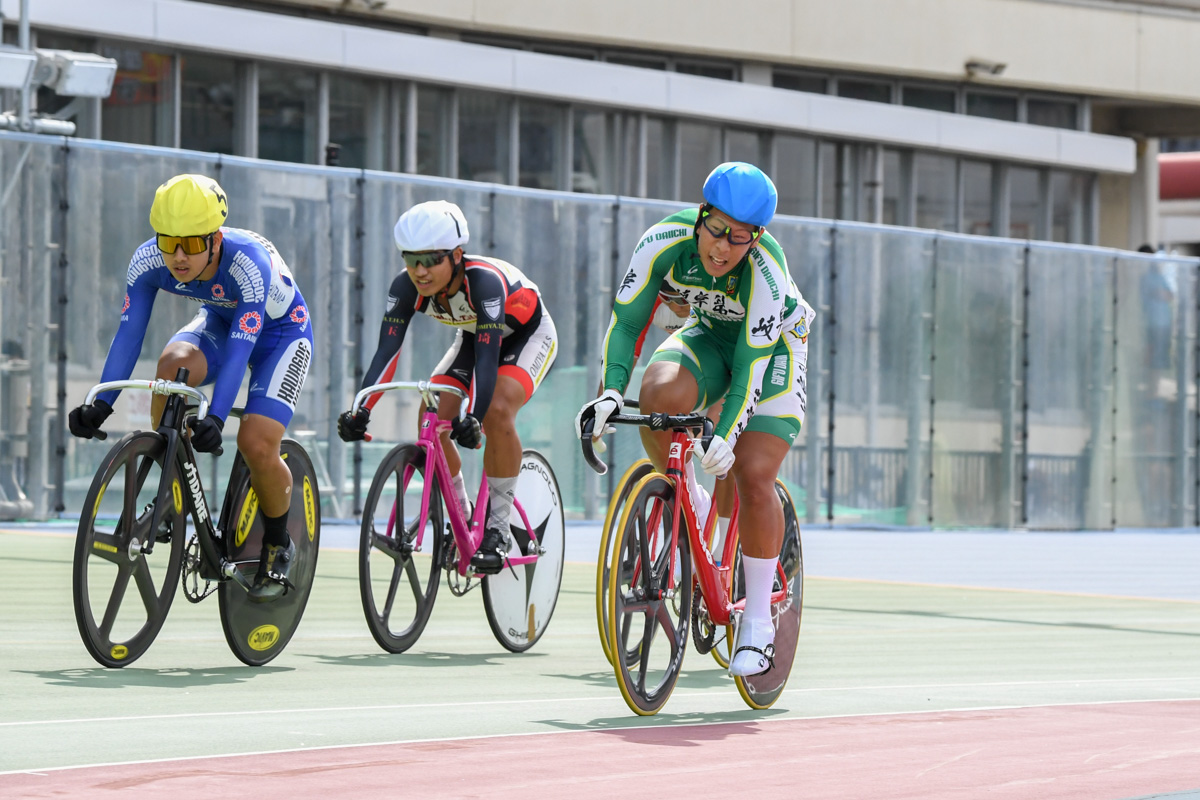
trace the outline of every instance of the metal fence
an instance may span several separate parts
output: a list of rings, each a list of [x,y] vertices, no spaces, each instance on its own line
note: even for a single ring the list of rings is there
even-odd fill
[[[799,287],[819,314],[810,339],[808,419],[782,470],[808,522],[967,527],[1097,528],[1197,524],[1196,325],[1198,261],[1078,247],[783,217],[771,223]],[[349,403],[374,349],[388,285],[403,265],[390,239],[395,218],[410,204],[447,198],[461,205],[473,229],[469,251],[501,257],[517,265],[539,285],[561,338],[557,364],[518,422],[523,442],[546,452],[555,467],[570,513],[601,516],[612,479],[642,453],[634,432],[616,434],[609,478],[598,478],[585,468],[573,437],[573,417],[598,384],[600,349],[617,281],[641,232],[680,205],[342,169],[280,164],[232,157],[18,134],[1,134],[0,153],[0,517],[74,515],[107,444],[75,440],[66,434],[65,414],[97,379],[118,321],[128,258],[149,235],[148,210],[156,186],[176,172],[203,172],[217,178],[229,194],[231,224],[259,231],[277,244],[309,303],[318,350],[290,433],[305,443],[317,462],[327,514],[350,518],[388,444],[415,437],[415,397],[387,396],[372,416],[376,443],[349,447],[334,436],[334,419]],[[448,327],[417,321],[404,346],[397,378],[426,378],[453,337]],[[195,305],[166,295],[158,301],[134,376],[152,376],[162,344],[195,313]],[[116,433],[148,426],[149,399],[126,394],[106,427]],[[231,459],[212,459],[208,483],[220,489]]]

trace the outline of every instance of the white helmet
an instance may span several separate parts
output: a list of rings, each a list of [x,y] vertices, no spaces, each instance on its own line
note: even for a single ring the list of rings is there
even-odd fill
[[[454,203],[438,200],[417,204],[402,214],[394,227],[394,237],[396,245],[401,252],[413,252],[451,250],[464,245],[470,240],[467,222],[460,208]]]

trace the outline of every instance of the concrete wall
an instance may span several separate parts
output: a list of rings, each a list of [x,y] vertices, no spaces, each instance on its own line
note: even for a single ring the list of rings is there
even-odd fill
[[[376,11],[368,9],[380,0],[275,0],[280,4],[315,7],[422,25],[703,56],[953,80],[964,79],[964,62],[977,57],[1008,65],[1002,76],[985,81],[1001,86],[1200,104],[1200,83],[1193,79],[1200,70],[1200,13],[1155,3],[1106,6],[1053,0],[748,0],[737,4],[707,0],[608,0],[602,3],[555,0],[457,0],[383,0]]]

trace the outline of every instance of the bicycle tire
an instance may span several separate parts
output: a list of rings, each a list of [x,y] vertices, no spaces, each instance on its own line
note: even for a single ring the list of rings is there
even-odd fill
[[[426,626],[436,598],[448,535],[442,497],[437,481],[426,473],[426,453],[412,443],[394,447],[378,466],[363,508],[359,550],[359,586],[364,613],[369,630],[380,647],[390,653],[403,653],[416,642]],[[413,476],[420,476],[422,482],[431,479],[429,513],[420,547],[430,553],[429,560],[414,557],[419,520],[408,517],[420,514],[420,495],[409,497]],[[412,598],[411,606],[396,606],[397,599],[403,600],[402,583],[407,583],[407,592]],[[383,605],[377,602],[376,595],[385,587]],[[389,530],[388,523],[394,510],[395,526]],[[404,627],[393,625],[394,616]],[[392,495],[386,494],[390,483],[393,489]]]
[[[513,542],[510,551],[511,556],[528,554],[534,534],[543,552],[535,562],[511,568],[507,566],[498,574],[485,576],[483,580],[483,598],[488,623],[497,641],[510,652],[524,652],[536,644],[547,628],[555,610],[563,573],[565,538],[565,522],[562,497],[555,474],[546,458],[536,450],[525,449],[514,497],[528,520],[531,530],[527,530],[515,505],[510,519]]]
[[[691,594],[693,585],[692,567],[687,536],[681,530],[676,538],[676,556],[675,597],[667,591],[671,568],[670,548],[675,492],[674,483],[661,474],[652,472],[636,484],[614,531],[608,593],[608,634],[611,653],[628,652],[637,648],[638,660],[631,665],[623,659],[613,659],[613,667],[621,693],[630,709],[640,716],[654,715],[667,702],[679,677],[690,631]]]
[[[608,505],[600,542],[596,570],[596,618],[599,638],[606,661],[611,665],[612,657],[607,634],[608,591],[611,555],[612,527],[619,518],[631,490],[642,478],[654,471],[650,459],[644,458],[634,462],[620,478]]]
[[[304,448],[296,440],[284,439],[281,443],[281,456],[293,475],[293,486],[287,526],[289,536],[296,547],[296,556],[289,574],[292,585],[282,596],[268,602],[253,602],[243,587],[234,580],[223,580],[218,588],[221,621],[227,644],[238,659],[250,666],[262,666],[277,657],[287,646],[299,625],[311,593],[319,551],[321,513],[316,471]],[[251,583],[257,572],[262,545],[263,525],[248,468],[238,469],[236,463],[226,493],[229,513],[225,524],[234,523],[233,529],[223,531],[226,556]]]
[[[765,709],[771,707],[782,693],[790,676],[797,648],[803,605],[803,570],[800,528],[794,505],[789,492],[781,480],[776,479],[775,488],[784,510],[784,534],[780,555],[780,566],[789,588],[788,595],[772,607],[772,615],[775,631],[774,666],[764,674],[734,678],[740,697],[753,709]],[[743,580],[739,564],[735,564],[734,581]],[[734,639],[732,624],[726,632],[730,642]],[[778,570],[774,590],[782,588]],[[740,561],[740,547],[737,552]]]
[[[157,493],[163,474],[167,440],[156,432],[132,432],[114,444],[98,469],[86,497],[79,524],[73,560],[72,597],[78,630],[89,654],[103,666],[117,668],[131,664],[149,648],[164,623],[180,579],[186,524],[183,489],[175,464],[167,465],[172,500],[158,529],[167,541],[149,542],[152,511],[157,505]],[[121,480],[120,512],[112,533],[96,527],[106,492],[114,479]],[[133,603],[124,603],[131,578],[139,593],[144,620]],[[103,596],[105,585],[111,586],[101,619],[97,621],[93,608]],[[137,513],[144,502],[148,507]]]

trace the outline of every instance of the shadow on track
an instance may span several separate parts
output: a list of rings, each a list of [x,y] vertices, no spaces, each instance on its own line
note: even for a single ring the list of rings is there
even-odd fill
[[[393,667],[398,665],[429,668],[482,666],[500,666],[512,661],[527,661],[534,658],[545,657],[545,653],[534,652],[512,653],[505,651],[473,654],[434,652],[409,652],[398,654],[391,654],[383,652],[358,654],[346,656],[330,656],[319,654],[297,654],[303,657],[310,658],[321,664],[336,666],[362,666]]]
[[[757,723],[767,718],[788,713],[786,709],[776,707],[759,711],[749,709],[731,712],[674,714],[663,712],[653,716],[641,717],[631,714],[618,717],[598,718],[585,723],[574,723],[562,720],[539,720],[538,722],[563,730],[604,732],[631,743],[679,747],[692,747],[704,742],[721,741],[734,736],[757,735],[760,731]]]
[[[53,670],[42,671],[22,670],[15,671],[37,676],[51,685],[93,689],[120,689],[131,687],[177,688],[243,683],[260,676],[284,672],[292,672],[294,668],[264,666],[258,667],[238,666],[228,667],[185,669],[146,669],[129,667],[118,670],[103,668]]]

